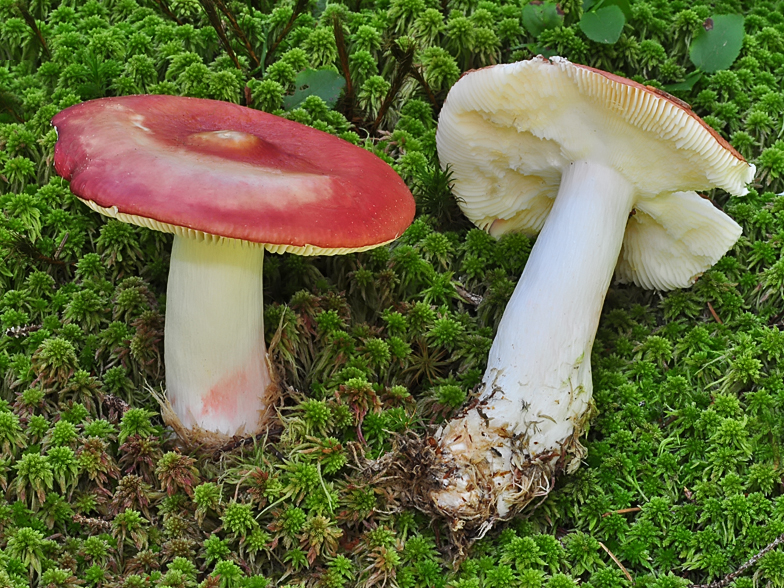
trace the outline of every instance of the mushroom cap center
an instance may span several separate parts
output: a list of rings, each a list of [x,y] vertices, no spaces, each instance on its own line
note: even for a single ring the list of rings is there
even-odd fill
[[[229,149],[246,150],[255,147],[263,141],[255,135],[241,131],[233,130],[217,130],[190,134],[188,137],[188,144],[205,146],[218,147],[222,149]]]

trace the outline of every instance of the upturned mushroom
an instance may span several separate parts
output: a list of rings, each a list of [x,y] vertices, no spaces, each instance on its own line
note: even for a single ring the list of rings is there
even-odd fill
[[[557,471],[574,471],[585,451],[577,440],[585,427],[592,401],[591,352],[603,302],[614,272],[619,281],[659,290],[689,287],[734,244],[742,232],[738,224],[694,191],[717,188],[743,195],[756,170],[681,101],[659,90],[560,58],[539,58],[466,73],[450,91],[440,117],[436,142],[441,163],[452,168],[455,194],[467,218],[496,237],[513,230],[539,235],[523,273],[500,322],[477,399],[435,434],[437,460],[431,472],[434,489],[429,494],[436,509],[453,519],[487,525],[515,514],[535,497],[546,494]]]
[[[273,382],[267,360],[263,323],[262,265],[265,251],[327,256],[365,250],[395,240],[411,222],[415,209],[413,198],[400,177],[384,162],[370,153],[338,138],[294,122],[227,102],[164,96],[133,96],[95,100],[67,108],[51,121],[58,133],[54,164],[58,174],[71,181],[70,188],[89,208],[117,220],[175,234],[167,290],[165,333],[166,396],[174,412],[174,427],[197,443],[239,434],[252,435],[262,430],[273,399]]]

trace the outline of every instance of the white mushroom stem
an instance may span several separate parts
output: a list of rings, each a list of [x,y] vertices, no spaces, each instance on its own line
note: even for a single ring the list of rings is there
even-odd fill
[[[555,465],[588,410],[592,393],[590,355],[603,303],[621,248],[625,227],[634,203],[634,188],[621,174],[602,164],[580,160],[564,170],[557,198],[531,253],[520,280],[506,308],[490,352],[478,405],[443,427],[436,436],[447,467],[439,481],[442,488],[431,493],[436,505],[444,512],[459,518],[487,516],[504,517],[544,490]]]
[[[264,335],[262,274],[264,251],[262,246],[229,239],[208,240],[175,236],[172,251],[167,293],[165,332],[165,354],[167,397],[182,425],[187,429],[197,429],[226,435],[258,433],[263,412],[268,409],[267,389],[271,382],[267,364]]]

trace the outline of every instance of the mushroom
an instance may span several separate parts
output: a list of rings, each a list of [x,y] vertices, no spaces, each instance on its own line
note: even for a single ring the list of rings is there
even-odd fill
[[[58,134],[54,161],[57,172],[70,182],[71,190],[93,210],[120,221],[174,234],[167,294],[164,342],[167,398],[176,416],[178,431],[197,440],[220,439],[237,434],[253,435],[261,430],[275,395],[264,340],[262,273],[264,252],[333,255],[369,249],[396,239],[410,223],[415,213],[414,200],[402,180],[387,164],[369,152],[326,133],[269,114],[225,102],[170,96],[130,96],[95,100],[73,106],[56,115],[52,122]]]
[[[591,351],[603,303],[614,271],[619,281],[659,290],[689,287],[734,244],[742,232],[738,224],[694,191],[718,187],[736,195],[745,194],[756,170],[680,100],[656,89],[563,59],[538,57],[529,61],[494,66],[465,74],[450,91],[438,122],[437,143],[441,165],[451,167],[457,199],[469,220],[496,237],[513,230],[539,236],[498,328],[477,399],[435,434],[436,460],[431,476],[435,486],[429,494],[436,509],[453,519],[485,524],[512,516],[537,496],[546,495],[557,471],[574,471],[585,452],[577,439],[585,428],[592,404]]]

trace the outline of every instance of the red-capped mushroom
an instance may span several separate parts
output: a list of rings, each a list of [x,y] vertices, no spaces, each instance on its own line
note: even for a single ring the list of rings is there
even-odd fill
[[[175,234],[167,292],[165,347],[167,397],[183,429],[227,436],[258,433],[270,406],[271,379],[267,363],[263,324],[262,268],[264,251],[305,255],[338,254],[365,250],[398,238],[414,217],[414,200],[403,182],[386,163],[363,149],[312,128],[264,113],[225,102],[169,96],[131,96],[93,100],[69,108],[56,115],[52,122],[58,133],[54,164],[58,173],[71,182],[71,190],[92,209],[117,220]]]

